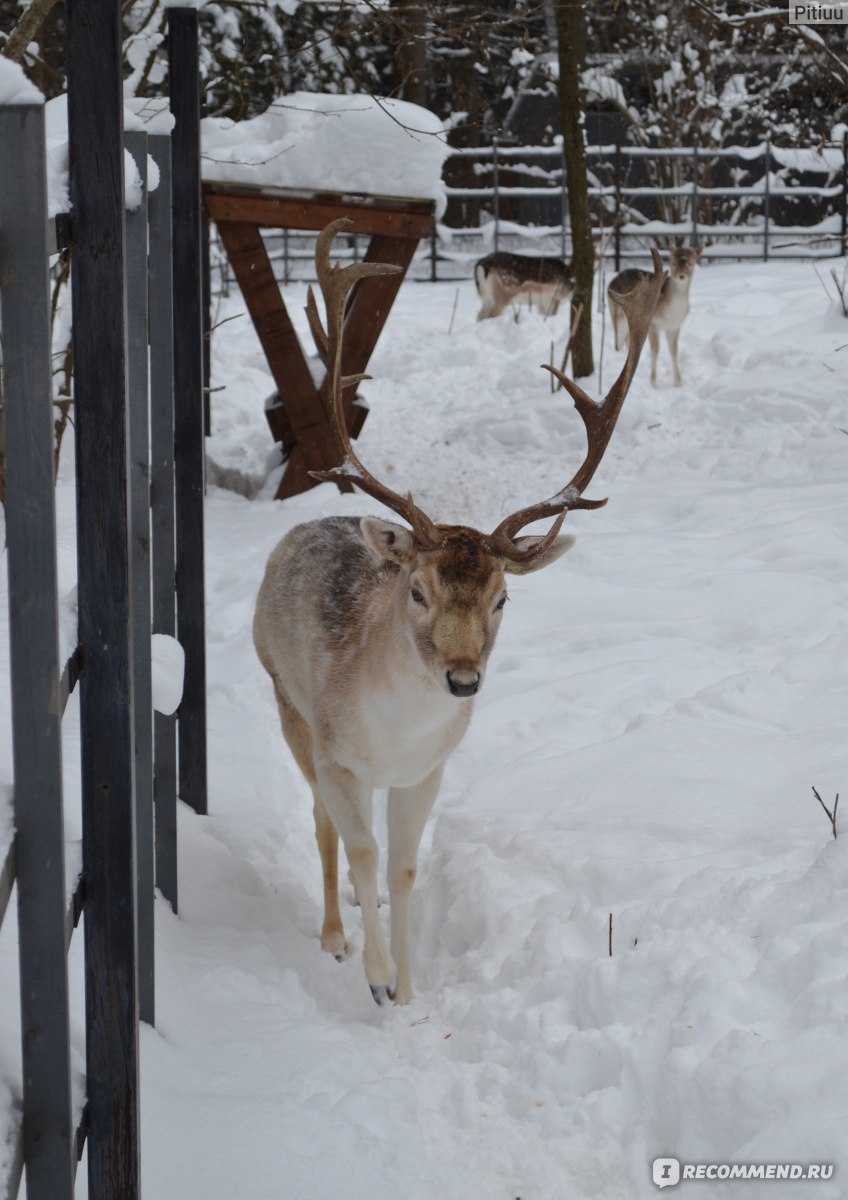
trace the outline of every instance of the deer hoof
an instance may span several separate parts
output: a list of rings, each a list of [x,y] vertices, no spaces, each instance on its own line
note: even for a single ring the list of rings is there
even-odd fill
[[[394,991],[386,985],[369,985],[372,996],[377,1004],[382,1007],[393,1003],[394,999]]]

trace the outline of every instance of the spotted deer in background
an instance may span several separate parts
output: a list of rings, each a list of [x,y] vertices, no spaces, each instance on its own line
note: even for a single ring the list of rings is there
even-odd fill
[[[635,371],[663,276],[658,255],[654,273],[617,297],[630,325],[630,345],[624,367],[603,402],[598,404],[569,379],[549,367],[568,390],[585,425],[588,447],[582,466],[554,497],[515,511],[488,534],[470,527],[437,524],[411,500],[378,481],[356,456],[345,425],[341,391],[362,377],[341,376],[345,302],[357,280],[398,269],[375,263],[330,266],[332,237],[351,223],[340,218],[320,233],[316,248],[317,273],[327,312],[325,330],[310,289],[307,310],[316,344],[327,369],[326,394],[340,466],[314,474],[318,479],[351,482],[401,516],[405,524],[374,517],[327,517],[293,528],[272,552],[258,596],[253,627],[257,653],[272,681],[285,738],[312,791],[324,889],[323,949],[341,959],[348,954],[338,892],[338,838],[342,838],[363,920],[365,975],[376,1002],[406,1004],[413,998],[409,920],[420,838],[439,789],[445,762],[465,734],[503,615],[507,575],[530,573],[555,562],[574,542],[559,532],[569,510],[596,508],[606,502],[582,498],[605,451]],[[390,946],[386,947],[378,911],[378,847],[372,832],[372,794],[375,788],[388,788],[388,882],[390,898]],[[554,522],[544,535],[518,536],[525,525],[548,517]]]
[[[692,249],[680,247],[672,248],[669,253],[669,271],[663,284],[648,334],[651,353],[651,383],[656,386],[656,371],[661,332],[665,333],[673,365],[675,386],[681,386],[682,379],[678,363],[678,347],[680,330],[689,310],[689,293],[695,267],[703,251],[703,246]],[[648,273],[635,269],[625,269],[614,278],[608,287],[608,301],[616,351],[627,344],[626,316],[615,294],[631,288]]]
[[[526,256],[504,252],[495,252],[481,259],[475,264],[475,283],[482,302],[477,321],[500,315],[507,306],[525,301],[531,305],[535,303],[546,315],[556,314],[560,302],[573,291],[574,280],[571,266],[558,258]]]

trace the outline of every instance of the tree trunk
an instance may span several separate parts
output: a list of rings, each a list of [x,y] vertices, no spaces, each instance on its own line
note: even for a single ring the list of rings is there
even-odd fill
[[[396,22],[395,31],[395,61],[400,84],[400,98],[423,107],[427,106],[428,94],[427,37],[427,5],[421,0],[391,0],[390,8]]]
[[[585,50],[585,0],[558,0],[556,5],[559,67],[559,97],[569,211],[572,235],[575,288],[572,298],[572,323],[582,305],[582,310],[572,344],[572,371],[575,378],[588,376],[594,372],[592,341],[592,298],[594,267],[594,253],[589,205],[583,110],[580,93],[580,86]]]

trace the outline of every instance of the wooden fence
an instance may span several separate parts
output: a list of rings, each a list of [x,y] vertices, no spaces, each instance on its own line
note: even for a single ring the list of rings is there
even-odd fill
[[[20,1117],[8,1178],[0,1179],[0,1195],[15,1200],[25,1173],[27,1200],[72,1200],[77,1161],[86,1149],[89,1200],[137,1200],[140,1193],[138,1022],[154,1020],[154,887],[177,905],[176,795],[202,813],[206,808],[205,678],[203,558],[203,396],[201,331],[197,39],[197,10],[171,8],[169,46],[174,136],[123,135],[120,7],[95,0],[70,0],[66,8],[70,160],[73,405],[76,456],[78,644],[66,663],[59,658],[48,230],[43,107],[33,103],[0,110],[0,302],[2,315],[15,832],[12,845],[0,859],[0,922],[17,885],[22,1057]],[[83,853],[81,875],[68,886],[65,871],[61,722],[68,695],[76,685],[80,696]],[[187,685],[176,718],[152,714],[151,633],[177,634],[185,652]],[[82,914],[85,946],[85,1097],[73,1094],[66,951]],[[125,212],[124,145],[144,174],[149,153],[159,167],[159,183],[136,212]]]

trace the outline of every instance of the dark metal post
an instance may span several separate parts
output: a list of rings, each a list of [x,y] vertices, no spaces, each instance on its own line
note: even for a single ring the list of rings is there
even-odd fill
[[[693,145],[693,170],[692,193],[692,210],[691,214],[692,226],[691,243],[692,247],[697,247],[698,235],[697,229],[698,223],[699,183],[698,175],[699,165],[698,144],[696,139]]]
[[[498,252],[499,236],[499,211],[500,207],[499,194],[499,171],[498,148],[497,138],[493,137],[492,142],[493,199],[494,219],[494,251]]]
[[[151,409],[152,596],[152,631],[172,637],[176,635],[175,604],[174,418],[173,375],[173,344],[174,330],[172,284],[171,191],[171,138],[166,135],[150,136],[150,151],[159,171],[159,185],[149,196],[150,252],[149,256]],[[154,713],[154,789],[156,884],[177,911],[177,840],[176,817],[177,775],[176,717]]]
[[[66,7],[70,183],[72,210],[72,278],[77,480],[79,633],[83,660],[80,688],[85,909],[89,1196],[94,1200],[137,1200],[139,1193],[138,1034],[134,764],[132,709],[133,669],[130,609],[127,483],[126,383],[126,283],[124,253],[123,103],[120,5],[94,0],[68,0]]]
[[[73,1200],[75,1130],[72,1125],[65,917],[66,904],[60,715],[58,706],[59,664],[53,465],[53,419],[43,106],[37,104],[0,109],[0,157],[7,167],[0,175],[0,291],[2,295],[6,461],[6,532],[8,555],[14,779],[15,844],[18,896],[23,1086],[23,1142],[28,1200]]]
[[[567,254],[567,232],[566,228],[568,209],[568,199],[566,183],[566,169],[564,141],[561,146],[560,161],[560,210],[561,232],[561,257],[566,260]]]
[[[614,241],[615,271],[619,272],[621,268],[621,235],[622,213],[621,172],[622,155],[621,144],[617,141],[614,162],[615,213],[614,220]]]
[[[128,132],[124,141],[141,176],[142,192],[139,208],[126,214],[127,249],[129,418],[128,427],[130,470],[130,569],[132,602],[137,843],[137,870],[138,980],[140,1017],[150,1024],[154,1024],[154,873],[153,830],[153,743],[151,633],[149,375],[148,352],[148,244],[147,133]]]
[[[204,414],[204,434],[208,437],[211,433],[211,336],[212,314],[210,243],[210,222],[205,210],[201,205],[202,301],[203,322],[202,331],[203,398]]]
[[[768,261],[769,253],[769,232],[770,210],[770,142],[767,138],[765,145],[764,195],[763,200],[764,224],[763,255],[764,261]]]
[[[196,9],[170,8],[168,42],[171,108],[175,121],[172,142],[173,231],[175,450],[177,532],[176,561],[178,636],[185,653],[185,679],[182,702],[178,711],[179,797],[200,814],[207,812],[206,678],[204,547],[204,417],[201,301],[201,264],[198,13]]]

